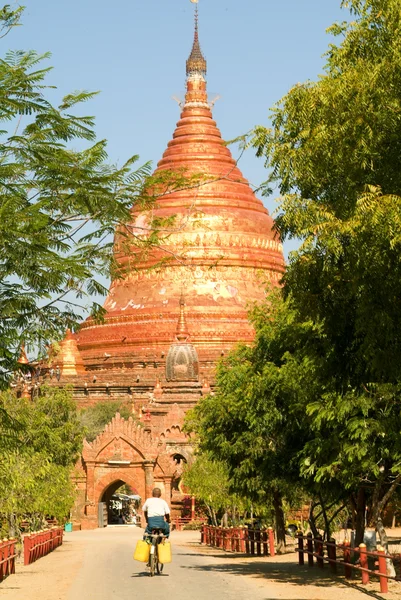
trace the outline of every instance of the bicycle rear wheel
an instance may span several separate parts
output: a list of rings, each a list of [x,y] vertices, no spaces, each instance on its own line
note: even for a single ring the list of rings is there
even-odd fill
[[[151,547],[151,552],[149,560],[149,565],[150,569],[149,573],[150,577],[153,577],[155,573],[157,562],[156,551],[152,552],[152,549],[155,547]]]
[[[156,566],[157,574],[161,574],[163,570],[164,564],[160,563],[157,558],[156,562]]]

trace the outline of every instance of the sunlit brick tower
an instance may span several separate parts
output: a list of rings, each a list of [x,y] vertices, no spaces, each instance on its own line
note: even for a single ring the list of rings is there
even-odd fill
[[[125,481],[143,498],[156,482],[163,490],[167,500],[178,510],[180,497],[179,480],[183,463],[191,456],[191,445],[181,429],[186,411],[213,388],[216,362],[238,342],[252,342],[254,333],[247,317],[248,303],[264,299],[266,281],[278,282],[284,270],[282,248],[272,229],[272,219],[243,176],[222,139],[213,117],[206,89],[207,64],[200,47],[198,35],[198,12],[196,3],[194,43],[186,67],[186,95],[174,134],[155,171],[184,171],[189,175],[202,174],[202,183],[160,197],[151,216],[166,217],[176,215],[174,224],[160,246],[138,263],[135,247],[124,252],[117,238],[117,260],[124,277],[113,280],[104,307],[107,311],[104,323],[100,325],[88,318],[78,334],[67,336],[57,360],[62,372],[60,384],[72,383],[76,399],[81,406],[111,399],[131,401],[135,419],[126,422],[117,415],[93,444],[85,443],[78,483],[80,496],[73,516],[84,527],[97,527],[99,503],[108,501],[111,495]],[[133,212],[132,231],[143,235],[150,221],[150,214]]]

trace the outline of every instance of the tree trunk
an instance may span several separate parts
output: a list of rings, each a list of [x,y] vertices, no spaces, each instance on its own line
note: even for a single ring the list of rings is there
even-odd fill
[[[214,525],[213,514],[211,507],[207,504],[206,503],[206,507],[209,514],[210,522],[211,525]]]
[[[385,550],[388,554],[388,541],[385,529],[382,520],[381,515],[376,518],[376,530],[379,535],[380,540],[380,544]],[[386,558],[387,575],[388,575],[394,578],[396,574],[393,562],[391,558]]]
[[[311,501],[308,520],[311,531],[314,538],[316,538],[319,534],[319,532],[317,528],[314,513],[314,509],[315,509],[317,505],[315,502]]]
[[[357,547],[363,542],[365,529],[366,515],[366,496],[365,489],[361,486],[358,490],[356,502],[356,513],[355,524],[356,528],[355,541],[355,546]]]
[[[273,493],[273,505],[275,513],[276,530],[277,548],[277,553],[281,553],[285,551],[286,542],[285,533],[285,518],[283,508],[283,503],[281,494],[276,490]]]
[[[321,494],[319,494],[320,503],[322,511],[324,523],[325,524],[324,539],[328,541],[330,540],[331,534],[330,522],[327,516],[326,508],[324,502],[324,500]]]
[[[380,498],[383,479],[376,482],[372,504],[372,514],[375,528],[379,536],[381,545],[388,554],[388,542],[382,519],[382,514],[387,504],[401,481],[401,474],[395,478],[385,494]],[[387,567],[387,574],[390,576],[395,576],[395,571],[393,563],[391,559],[386,559]]]
[[[7,518],[8,522],[8,537],[11,538],[15,538],[16,536],[16,518],[14,513],[10,513]]]

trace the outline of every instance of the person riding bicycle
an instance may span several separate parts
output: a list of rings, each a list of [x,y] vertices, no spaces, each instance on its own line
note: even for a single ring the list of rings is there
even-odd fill
[[[170,509],[166,501],[161,498],[161,492],[160,488],[154,488],[152,492],[152,496],[146,500],[142,508],[147,525],[145,530],[145,534],[151,534],[153,529],[161,529],[168,538],[170,532]]]

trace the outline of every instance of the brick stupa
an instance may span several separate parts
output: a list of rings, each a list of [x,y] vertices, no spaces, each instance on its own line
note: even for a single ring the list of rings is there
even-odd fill
[[[116,259],[124,275],[112,281],[104,307],[106,311],[105,322],[100,325],[87,318],[77,335],[69,335],[57,359],[62,369],[60,384],[72,383],[77,401],[82,406],[116,399],[131,402],[134,420],[125,421],[118,415],[93,444],[86,443],[80,464],[79,499],[73,516],[84,527],[97,527],[99,503],[108,501],[114,491],[126,481],[143,498],[157,482],[177,512],[181,496],[180,477],[183,463],[191,458],[191,444],[181,430],[185,412],[213,388],[216,362],[238,342],[250,343],[255,333],[246,316],[250,302],[264,300],[266,282],[279,282],[284,270],[282,247],[273,230],[273,220],[244,177],[224,142],[213,118],[206,88],[206,61],[201,51],[198,35],[198,14],[196,9],[194,43],[186,68],[186,96],[174,134],[156,169],[156,173],[169,170],[202,175],[201,183],[160,197],[152,213],[133,213],[132,233],[144,236],[151,218],[175,216],[175,221],[157,249],[138,262],[136,248],[126,250],[117,237]]]

